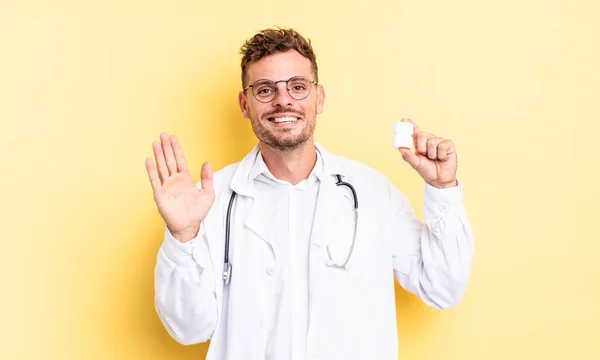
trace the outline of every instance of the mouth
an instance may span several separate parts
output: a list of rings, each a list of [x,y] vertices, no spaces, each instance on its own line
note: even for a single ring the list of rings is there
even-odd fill
[[[299,120],[300,120],[300,118],[295,116],[273,116],[267,118],[269,121],[277,124],[284,123],[293,123]]]

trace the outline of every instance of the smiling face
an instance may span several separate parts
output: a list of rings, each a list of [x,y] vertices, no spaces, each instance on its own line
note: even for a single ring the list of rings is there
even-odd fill
[[[286,82],[277,82],[277,90],[273,100],[265,103],[257,100],[254,96],[252,86],[239,94],[239,104],[245,117],[250,119],[253,130],[260,142],[272,148],[285,151],[295,149],[312,139],[316,123],[316,115],[322,113],[325,94],[322,85],[310,84],[310,94],[302,100],[296,100],[286,91]],[[315,80],[310,60],[294,50],[289,50],[264,57],[259,60],[248,65],[246,74],[247,84],[253,85],[257,80],[267,79],[274,81],[287,80],[294,77],[303,76],[311,80]],[[287,85],[292,89],[293,84]]]

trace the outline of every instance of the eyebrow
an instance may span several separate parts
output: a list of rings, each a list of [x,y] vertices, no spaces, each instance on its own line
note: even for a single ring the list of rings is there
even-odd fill
[[[255,80],[253,83],[249,83],[252,84],[253,84],[260,81],[268,81],[277,82],[288,81],[295,78],[305,78],[311,81],[310,77],[302,75],[294,75],[287,79],[273,80],[274,79],[263,78]]]

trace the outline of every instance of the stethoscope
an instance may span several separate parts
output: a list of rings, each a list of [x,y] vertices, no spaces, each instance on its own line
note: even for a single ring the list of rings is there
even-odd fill
[[[351,191],[353,196],[354,212],[355,216],[353,237],[351,247],[344,263],[340,265],[334,262],[331,256],[329,245],[326,246],[327,253],[329,258],[328,266],[339,269],[345,269],[352,255],[356,239],[358,220],[358,201],[356,192],[354,188],[350,183],[342,181],[340,175],[336,174],[337,181],[335,186],[347,186]],[[227,211],[226,218],[225,241],[224,263],[223,278],[225,285],[229,285],[232,272],[232,266],[229,261],[230,233],[230,224],[232,207],[237,194],[233,191],[230,198]]]

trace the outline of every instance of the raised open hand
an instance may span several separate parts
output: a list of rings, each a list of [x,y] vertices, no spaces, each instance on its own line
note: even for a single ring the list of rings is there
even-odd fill
[[[173,236],[181,242],[186,242],[194,238],[197,234],[201,223],[207,215],[215,199],[213,185],[212,170],[210,162],[204,162],[201,171],[202,190],[198,188],[193,181],[189,173],[182,149],[175,136],[169,136],[165,133],[161,133],[159,141],[153,142],[153,149],[156,162],[156,167],[151,157],[146,159],[146,167],[151,185],[154,193],[154,198],[159,212]]]

